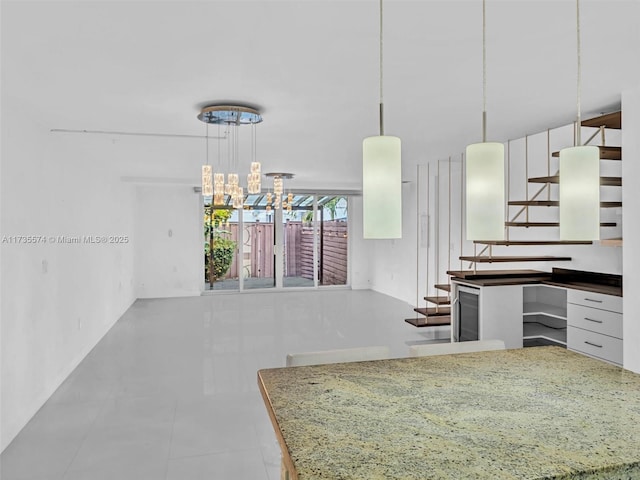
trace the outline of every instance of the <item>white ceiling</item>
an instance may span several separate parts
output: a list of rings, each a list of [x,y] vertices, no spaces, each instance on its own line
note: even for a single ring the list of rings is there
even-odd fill
[[[202,135],[205,127],[195,118],[202,105],[231,100],[255,105],[263,112],[264,122],[257,127],[259,157],[265,171],[289,171],[296,174],[296,186],[360,188],[362,138],[378,133],[378,0],[217,1],[24,1],[2,3],[2,49],[3,101],[33,110],[34,120],[44,128],[107,130]],[[386,0],[384,82],[386,133],[402,137],[405,177],[414,164],[460,154],[466,144],[480,140],[482,103],[481,0]],[[574,0],[487,0],[488,139],[502,141],[573,121],[576,95],[575,8]],[[640,1],[585,0],[581,1],[583,44],[583,116],[616,107],[622,90],[640,84]],[[157,176],[196,178],[204,155],[203,140],[112,137],[118,143],[119,175],[148,175],[151,163]],[[86,135],[65,134],[71,143]]]

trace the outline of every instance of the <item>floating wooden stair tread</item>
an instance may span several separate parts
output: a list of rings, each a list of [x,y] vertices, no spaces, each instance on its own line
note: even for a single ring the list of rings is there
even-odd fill
[[[600,245],[605,246],[619,246],[619,247],[623,246],[623,239],[621,238],[614,238],[610,239],[604,239],[600,240]]]
[[[559,206],[559,201],[545,200],[528,200],[526,201],[509,201],[508,204],[512,206],[534,206],[555,207]],[[600,205],[601,208],[616,208],[622,206],[622,202],[601,202]]]
[[[449,315],[441,316],[424,318],[413,318],[405,319],[405,323],[406,322],[418,328],[427,327],[445,326],[451,324],[451,319]]]
[[[555,176],[537,177],[529,178],[527,182],[534,183],[544,183],[559,184],[559,175]],[[622,186],[622,177],[600,177],[600,186]]]
[[[414,308],[414,311],[423,315],[430,317],[450,315],[450,307],[446,306],[442,307],[437,307],[439,308],[431,307],[426,308],[422,307]]]
[[[473,243],[486,245],[507,246],[532,246],[555,245],[590,245],[594,243],[591,241],[563,241],[559,240],[541,241],[480,241],[478,240]]]
[[[509,227],[559,227],[559,222],[505,222],[505,225]],[[599,227],[613,227],[617,226],[617,222],[601,222]]]
[[[439,290],[450,292],[451,290],[451,286],[448,284],[438,284],[434,285],[434,287]]]
[[[622,116],[621,111],[617,111],[619,112],[614,112],[590,119],[581,121],[582,126],[599,128],[599,127],[603,126],[606,128],[617,129],[621,129],[621,124]]]
[[[532,262],[555,261],[570,261],[572,257],[550,256],[459,256],[460,260],[478,263],[489,263],[512,262]]]
[[[427,296],[423,298],[427,301],[427,302],[439,305],[446,305],[450,304],[450,297],[448,296]]]
[[[622,156],[621,147],[605,146],[599,146],[600,152],[600,159],[607,160],[621,160]],[[559,157],[560,151],[551,153],[553,157]]]

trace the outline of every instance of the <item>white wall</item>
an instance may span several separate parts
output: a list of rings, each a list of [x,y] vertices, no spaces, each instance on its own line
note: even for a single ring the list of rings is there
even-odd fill
[[[85,136],[66,137],[49,133],[48,128],[40,122],[30,105],[6,96],[3,89],[1,231],[2,235],[1,294],[2,299],[1,348],[1,395],[2,399],[0,445],[3,450],[32,416],[123,313],[134,300],[133,261],[133,187],[119,181],[110,169],[114,154],[110,142],[98,142]],[[83,236],[117,237],[121,243],[85,243]],[[38,244],[14,243],[11,236],[38,236]],[[80,243],[60,243],[57,236],[80,236]]]
[[[349,200],[348,220],[349,224],[349,243],[348,260],[350,268],[349,272],[350,276],[349,281],[352,289],[367,289],[371,288],[369,267],[370,263],[370,243],[363,238],[362,200],[362,196],[351,196]]]
[[[623,136],[622,140],[623,154],[623,212],[626,219],[623,230],[624,246],[623,288],[624,292],[623,303],[623,334],[624,338],[623,355],[623,364],[625,368],[640,373],[640,297],[638,293],[640,289],[640,251],[638,247],[640,243],[640,224],[638,220],[640,200],[640,190],[634,182],[640,178],[640,164],[638,160],[640,156],[640,85],[634,89],[624,92],[622,96],[623,118]]]
[[[169,297],[200,295],[204,284],[204,253],[202,196],[194,192],[193,187],[186,185],[146,186],[141,185],[136,188],[136,209],[135,224],[136,240],[135,260],[137,297],[142,298]]]

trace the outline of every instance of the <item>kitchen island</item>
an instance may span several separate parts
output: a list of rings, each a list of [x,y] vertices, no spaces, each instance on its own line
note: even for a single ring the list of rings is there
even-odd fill
[[[283,460],[292,479],[551,479],[640,479],[640,375],[557,347],[539,347],[525,349],[262,370],[258,372],[258,383],[283,452]]]

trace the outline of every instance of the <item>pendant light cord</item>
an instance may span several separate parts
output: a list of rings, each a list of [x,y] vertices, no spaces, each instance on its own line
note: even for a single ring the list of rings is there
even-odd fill
[[[482,9],[482,39],[483,47],[482,45],[483,77],[483,96],[482,119],[482,143],[486,142],[486,121],[487,123],[486,114],[486,86],[487,82],[486,71],[486,0],[483,0]]]
[[[206,147],[206,162],[208,166],[209,164],[209,124],[207,123],[205,123],[205,127]]]
[[[576,134],[576,145],[581,147],[581,42],[580,19],[580,4],[579,0],[576,0],[576,14],[577,26],[576,30],[577,34],[577,111]]]
[[[379,81],[380,93],[379,91],[380,101],[379,106],[380,136],[384,136],[384,118],[383,95],[383,0],[380,0],[379,5],[380,12],[379,13]]]

